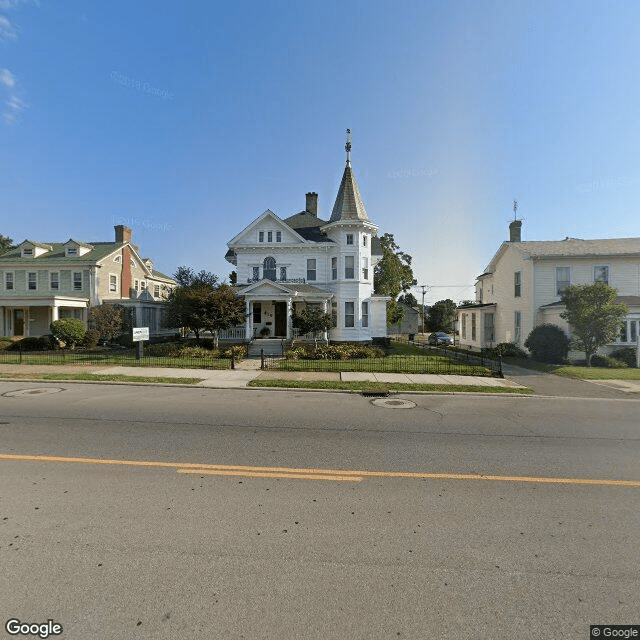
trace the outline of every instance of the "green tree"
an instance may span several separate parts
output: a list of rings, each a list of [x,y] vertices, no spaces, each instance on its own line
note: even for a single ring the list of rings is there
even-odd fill
[[[122,306],[113,304],[103,304],[90,309],[88,319],[91,330],[95,330],[99,340],[110,342],[121,334],[123,327],[124,315]]]
[[[7,236],[2,236],[4,235],[0,234],[0,254],[2,254],[9,250],[13,245],[13,240]]]
[[[411,267],[412,257],[408,254],[400,250],[399,246],[395,243],[394,236],[386,232],[380,239],[382,251],[382,257],[374,267],[374,292],[379,295],[389,296],[395,300],[401,292],[407,291],[416,284]]]
[[[416,284],[411,267],[412,257],[408,254],[400,250],[394,239],[393,234],[385,233],[380,239],[382,251],[382,257],[374,267],[374,293],[379,295],[390,296],[391,300],[387,304],[387,324],[391,326],[401,321],[404,315],[402,307],[397,305],[396,300],[400,293],[407,291]]]
[[[82,341],[86,333],[87,329],[85,325],[81,320],[74,318],[66,318],[57,320],[51,323],[50,327],[51,331],[55,338],[65,343],[67,347],[74,349],[77,343]]]
[[[590,285],[575,285],[567,287],[562,297],[562,301],[566,310],[559,315],[567,321],[573,336],[573,343],[575,347],[585,352],[587,366],[591,366],[591,359],[600,347],[615,340],[620,331],[622,321],[629,311],[626,305],[614,303],[617,293],[615,289],[602,282],[597,282]]]
[[[410,307],[414,308],[420,306],[417,300],[411,292],[400,295],[398,299],[398,302],[402,303]]]
[[[208,331],[213,333],[217,348],[219,331],[241,324],[244,320],[244,303],[230,286],[225,284],[218,284],[219,278],[214,274],[203,270],[196,274],[190,267],[179,267],[173,278],[179,283],[169,294],[167,302],[167,326],[181,327],[194,333],[199,343],[201,332]]]
[[[292,326],[300,330],[301,335],[313,333],[315,347],[317,348],[317,334],[321,332],[328,331],[332,326],[332,319],[330,314],[325,313],[318,307],[313,307],[307,306],[298,313],[292,314]]]
[[[446,299],[434,303],[429,309],[427,319],[427,330],[431,332],[438,331],[453,331],[456,313],[456,304],[450,299]]]

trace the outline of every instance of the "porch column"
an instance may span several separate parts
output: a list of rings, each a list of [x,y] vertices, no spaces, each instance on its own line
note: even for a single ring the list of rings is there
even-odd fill
[[[288,297],[287,300],[286,326],[286,337],[289,341],[292,337],[292,297]]]
[[[245,302],[245,338],[247,341],[251,341],[252,335],[252,327],[253,303],[247,299]]]
[[[326,298],[323,302],[323,313],[326,314],[328,313],[328,301]],[[328,344],[328,331],[324,329],[323,334],[323,339],[326,344]]]
[[[51,322],[57,321],[59,318],[59,309],[54,303],[51,308]]]

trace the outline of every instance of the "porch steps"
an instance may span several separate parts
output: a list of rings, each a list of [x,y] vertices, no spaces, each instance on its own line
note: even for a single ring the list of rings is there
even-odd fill
[[[287,341],[283,339],[255,339],[249,344],[248,358],[259,358],[261,354],[261,350],[264,350],[264,355],[268,357],[280,357],[283,353],[283,342],[285,350],[287,346]]]

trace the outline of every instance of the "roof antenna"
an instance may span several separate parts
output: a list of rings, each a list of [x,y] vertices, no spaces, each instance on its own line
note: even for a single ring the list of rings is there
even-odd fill
[[[517,214],[518,204],[517,200],[514,200],[513,202],[514,220],[517,220]]]
[[[345,148],[347,155],[347,161],[346,159],[347,166],[351,166],[351,160],[350,156],[352,144],[351,143],[351,130],[347,128],[347,141],[345,147]]]

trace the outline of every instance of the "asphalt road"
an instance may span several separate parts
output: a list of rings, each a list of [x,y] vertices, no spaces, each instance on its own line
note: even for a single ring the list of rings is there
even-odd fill
[[[0,617],[30,622],[52,620],[63,625],[62,638],[311,638],[334,639],[406,638],[589,639],[589,623],[640,623],[640,401],[625,399],[555,399],[528,397],[400,396],[417,404],[414,408],[383,408],[360,396],[345,394],[68,384],[0,383],[0,393],[39,389],[62,391],[0,398]]]

